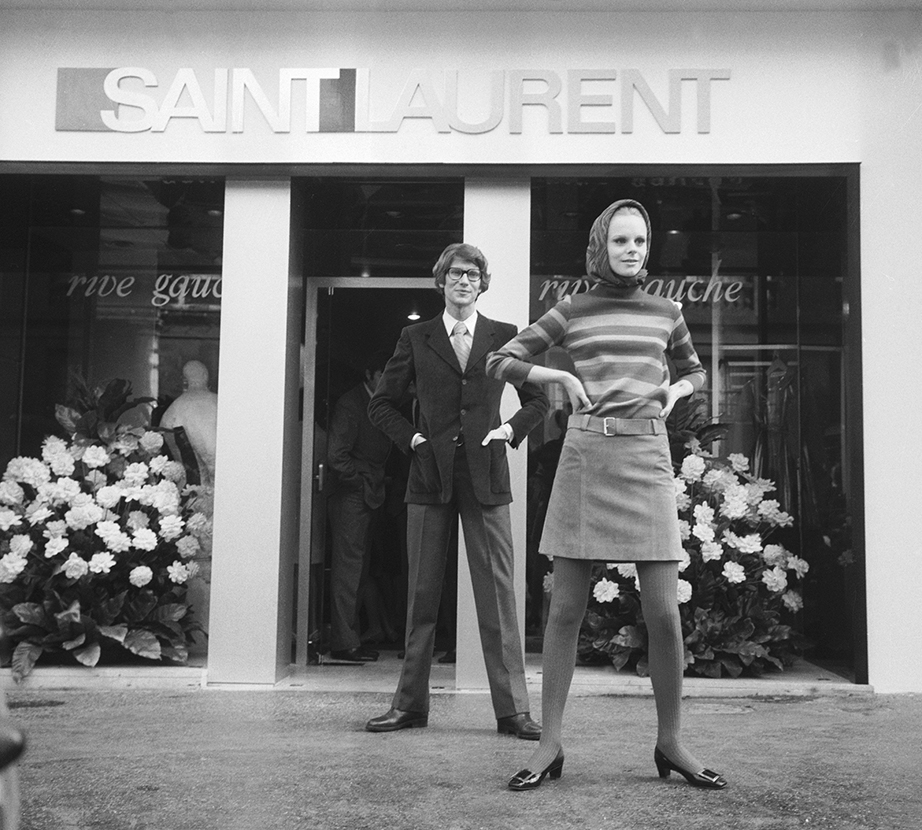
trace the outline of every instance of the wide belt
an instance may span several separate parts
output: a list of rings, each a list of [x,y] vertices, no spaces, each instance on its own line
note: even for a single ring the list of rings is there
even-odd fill
[[[665,422],[659,419],[626,419],[575,414],[568,417],[568,428],[600,433],[606,436],[627,435],[661,435],[667,432]]]

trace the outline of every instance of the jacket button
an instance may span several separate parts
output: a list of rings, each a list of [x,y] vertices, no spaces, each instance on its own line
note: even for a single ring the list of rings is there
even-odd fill
[[[466,385],[468,381],[466,379],[462,379],[462,385]]]
[[[466,409],[461,409],[460,413],[463,417],[466,413]]]

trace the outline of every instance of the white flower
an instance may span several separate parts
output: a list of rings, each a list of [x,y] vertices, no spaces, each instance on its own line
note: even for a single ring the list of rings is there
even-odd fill
[[[112,444],[112,448],[123,455],[127,455],[138,449],[139,445],[139,437],[128,431],[123,431],[118,434],[116,441]]]
[[[729,583],[737,584],[745,581],[745,568],[737,563],[732,561],[725,562],[722,573]]]
[[[64,563],[63,570],[66,576],[70,579],[78,579],[85,575],[89,570],[89,566],[87,562],[79,556],[76,552],[72,552],[68,560]]]
[[[21,524],[22,520],[18,514],[9,509],[0,509],[0,530],[7,531],[12,527]]]
[[[153,579],[153,571],[148,566],[137,566],[129,573],[129,582],[136,587],[142,587],[148,584]]]
[[[679,604],[683,604],[691,600],[692,594],[692,584],[683,579],[679,579],[677,585],[677,599]]]
[[[210,530],[211,522],[204,513],[196,512],[187,520],[186,525],[187,531],[196,535],[200,535],[207,534]]]
[[[38,488],[38,493],[39,497],[42,501],[52,503],[72,503],[75,498],[81,493],[80,484],[76,479],[66,477],[57,479],[57,481],[45,483]]]
[[[166,541],[170,541],[180,536],[185,523],[182,518],[177,515],[168,515],[161,518],[159,524],[159,536]]]
[[[762,540],[760,534],[754,533],[739,538],[738,541],[737,548],[744,553],[756,553],[762,550]]]
[[[774,544],[766,545],[762,553],[762,557],[766,564],[771,567],[786,567],[789,555],[788,551],[781,545]]]
[[[75,530],[84,529],[95,523],[103,518],[104,514],[103,510],[98,506],[94,504],[82,504],[71,508],[65,514],[65,519],[69,527]]]
[[[749,468],[749,461],[747,457],[739,453],[730,453],[728,459],[734,472],[746,472]]]
[[[739,484],[738,480],[734,474],[729,470],[712,468],[706,472],[702,480],[703,485],[707,488],[721,493],[731,486],[735,486]]]
[[[51,470],[55,475],[62,476],[69,476],[74,472],[75,468],[74,458],[70,454],[65,452],[65,453],[54,455],[48,461]]]
[[[183,563],[177,560],[167,567],[168,576],[172,582],[179,584],[184,583],[189,577],[189,570]]]
[[[115,563],[115,558],[109,551],[94,554],[91,558],[88,566],[90,571],[94,573],[103,573],[108,574]]]
[[[691,563],[691,559],[689,553],[684,548],[682,551],[682,555],[678,563],[678,570],[680,573],[685,571]]]
[[[26,518],[31,526],[44,523],[55,514],[45,505],[38,502],[33,502],[26,511]]]
[[[21,486],[14,481],[8,480],[0,481],[0,504],[13,505],[20,505],[24,501],[25,494]]]
[[[200,569],[198,563],[194,561],[190,561],[186,563],[186,567],[188,572],[188,576],[190,579],[194,577],[198,574]]]
[[[48,540],[45,545],[44,554],[45,558],[51,558],[62,552],[68,547],[69,541],[66,537],[55,537]]]
[[[549,572],[545,574],[543,581],[543,588],[544,592],[548,594],[552,593],[553,587],[553,572]]]
[[[695,505],[693,513],[696,521],[702,524],[712,524],[715,519],[715,513],[713,507],[706,503],[700,503]]]
[[[696,481],[700,480],[705,471],[706,467],[704,459],[697,455],[688,455],[683,461],[681,468],[681,476],[688,481]]]
[[[92,469],[102,467],[109,463],[110,459],[109,455],[102,446],[92,445],[85,448],[81,459],[86,466]]]
[[[775,593],[782,593],[787,587],[787,576],[785,571],[780,567],[776,566],[770,570],[763,571],[762,578],[762,582],[767,586],[769,590]]]
[[[43,536],[48,539],[63,537],[67,529],[67,523],[63,520],[54,520],[46,523],[43,532]]]
[[[680,494],[676,494],[676,507],[678,512],[685,512],[691,505],[691,497],[687,494]]]
[[[701,547],[701,554],[703,562],[713,561],[721,559],[723,554],[723,549],[720,543],[715,541],[710,541],[702,543]]]
[[[148,465],[142,462],[136,462],[128,465],[123,474],[123,478],[128,486],[141,486],[146,482],[149,476],[149,469]]]
[[[150,551],[155,550],[158,544],[158,540],[154,531],[148,528],[140,528],[134,531],[132,544],[137,549]]]
[[[33,458],[21,456],[12,459],[8,464],[3,477],[6,480],[28,484],[37,490],[41,485],[49,482],[51,477],[49,469],[43,462]]]
[[[68,447],[66,442],[58,436],[47,436],[42,443],[42,459],[47,463],[54,457],[68,452]]]
[[[174,461],[169,461],[165,466],[163,472],[163,476],[167,479],[173,482],[180,482],[185,476],[185,468],[180,462]]]
[[[130,530],[137,530],[149,527],[150,520],[147,514],[142,511],[131,511],[128,516],[127,525]]]
[[[788,559],[787,566],[788,569],[795,571],[798,577],[802,579],[809,570],[809,563],[805,560],[792,554]]]
[[[165,455],[158,455],[150,460],[149,465],[151,473],[157,475],[161,475],[169,462],[169,458]]]
[[[95,492],[107,484],[107,475],[99,470],[90,470],[84,478],[84,481],[90,485],[91,489]]]
[[[147,431],[140,437],[140,445],[143,450],[152,455],[160,450],[163,446],[164,440],[160,433],[152,431]]]
[[[34,546],[32,539],[27,534],[18,534],[12,536],[10,540],[10,553],[17,556],[24,557],[31,551]]]
[[[702,542],[712,542],[715,538],[715,533],[713,528],[708,524],[696,523],[691,533]]]
[[[616,567],[617,570],[622,577],[635,579],[635,583],[638,578],[638,574],[636,566],[634,563],[619,563]]]
[[[147,485],[143,487],[138,499],[142,505],[155,507],[162,515],[179,513],[180,501],[180,494],[178,489],[172,481],[164,480],[155,485]]]
[[[749,507],[746,490],[743,486],[736,484],[728,487],[723,491],[724,499],[720,509],[720,513],[730,519],[740,519],[746,516],[749,511]]]
[[[689,540],[691,533],[691,527],[688,521],[684,520],[679,520],[678,525],[679,525],[680,537],[683,541]]]
[[[803,608],[803,600],[799,593],[790,589],[782,595],[782,600],[786,606],[790,611],[795,612]]]
[[[121,531],[121,527],[116,521],[108,520],[98,521],[95,531],[95,534],[100,537],[104,541],[111,536],[118,535]]]
[[[0,560],[0,583],[12,583],[16,578],[25,568],[27,564],[27,560],[12,553],[6,553]]]
[[[620,590],[618,584],[602,577],[596,584],[593,589],[593,596],[599,602],[611,602],[619,596]]]
[[[119,533],[111,535],[105,540],[107,548],[114,553],[121,553],[129,550],[132,543],[130,537],[125,533],[120,531]]]

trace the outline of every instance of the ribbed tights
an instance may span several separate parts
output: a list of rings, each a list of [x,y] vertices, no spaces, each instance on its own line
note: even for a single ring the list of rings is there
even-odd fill
[[[700,772],[705,766],[681,746],[680,736],[683,649],[680,620],[676,596],[678,572],[677,562],[637,562],[641,591],[641,603],[649,639],[649,670],[654,693],[658,721],[657,746],[675,763],[693,772]],[[562,727],[563,713],[574,670],[579,631],[587,607],[592,565],[591,561],[554,557],[553,589],[548,620],[544,636],[542,692],[542,736],[538,747],[528,762],[527,769],[537,772],[541,771],[553,761],[562,745]]]

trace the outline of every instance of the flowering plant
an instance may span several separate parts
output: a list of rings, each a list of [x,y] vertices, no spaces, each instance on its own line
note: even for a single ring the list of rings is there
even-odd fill
[[[677,598],[680,608],[687,671],[706,676],[761,674],[768,670],[783,670],[803,647],[803,637],[783,618],[791,618],[803,605],[799,587],[809,564],[778,543],[766,543],[770,535],[793,524],[793,518],[765,495],[776,489],[771,481],[750,475],[748,458],[734,453],[724,460],[711,456],[693,439],[690,454],[683,459],[675,477],[676,498],[683,549]],[[598,566],[593,577],[592,595],[581,633],[579,652],[584,661],[608,660],[618,669],[629,666],[644,676],[647,672],[647,641],[640,603],[636,567],[630,564]]]
[[[143,400],[130,400],[131,386],[124,381],[114,381],[92,393],[83,385],[78,408],[58,406],[57,418],[70,434],[70,441],[50,436],[42,444],[42,458],[16,457],[9,462],[0,482],[0,623],[5,637],[15,644],[12,656],[13,677],[18,681],[27,675],[44,652],[69,652],[81,665],[96,666],[104,646],[113,645],[145,658],[185,662],[194,632],[201,630],[185,600],[187,580],[199,569],[193,558],[210,534],[210,521],[202,510],[204,493],[184,486],[184,466],[161,452],[165,441],[159,431],[115,423],[120,415]]]

